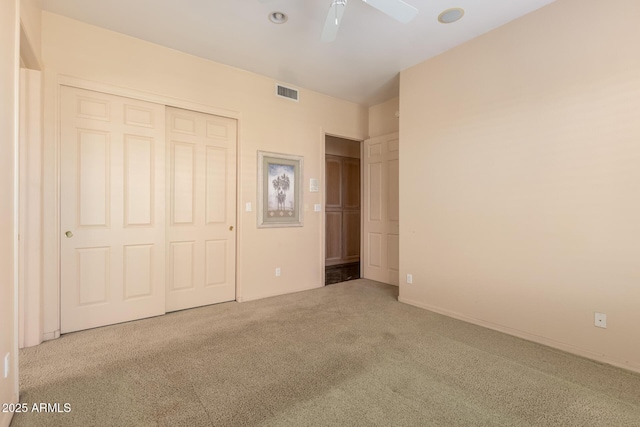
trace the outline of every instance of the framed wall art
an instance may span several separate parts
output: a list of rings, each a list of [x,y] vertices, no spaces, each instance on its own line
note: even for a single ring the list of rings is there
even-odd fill
[[[302,179],[303,169],[303,157],[300,156],[258,151],[258,213],[258,228],[275,227],[303,227]]]

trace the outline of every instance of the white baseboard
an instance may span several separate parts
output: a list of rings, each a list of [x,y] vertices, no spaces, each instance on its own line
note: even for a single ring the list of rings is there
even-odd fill
[[[319,285],[311,285],[311,286],[298,289],[290,291],[278,292],[263,294],[256,295],[249,297],[244,297],[237,302],[245,302],[257,300],[272,297],[290,294],[324,287],[324,283]]]
[[[0,412],[0,427],[9,427],[10,424],[13,416],[13,412]],[[13,403],[17,403],[17,401],[15,402],[10,402]]]
[[[43,341],[47,341],[59,338],[60,336],[60,331],[58,330],[47,333],[44,333],[43,336]]]
[[[462,314],[408,299],[400,297],[398,297],[398,301],[466,322],[480,326],[530,341],[544,345],[602,363],[625,369],[634,372],[640,373],[640,365],[631,364],[624,361],[618,360],[609,356],[551,339],[515,329],[502,325],[470,317]]]

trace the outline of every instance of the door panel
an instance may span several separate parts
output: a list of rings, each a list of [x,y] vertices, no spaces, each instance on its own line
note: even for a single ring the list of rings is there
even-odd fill
[[[169,276],[170,278],[168,286],[170,292],[194,288],[194,262],[195,242],[170,242],[169,264],[170,272]]]
[[[343,232],[345,236],[343,240],[343,258],[348,262],[357,262],[360,258],[360,231],[361,227],[360,216],[360,211],[343,211]]]
[[[343,198],[343,205],[345,210],[356,211],[360,211],[360,159],[343,158],[343,181],[344,179],[343,190],[344,193]]]
[[[363,266],[363,277],[382,282],[395,285],[399,285],[399,201],[398,195],[399,187],[399,169],[398,156],[399,145],[398,134],[396,133],[365,141],[365,154],[364,165],[365,169],[364,198],[364,246],[365,250]]]
[[[124,247],[124,300],[135,298],[148,296],[151,294],[153,286],[153,246],[149,245],[128,245]]]
[[[219,202],[226,200],[226,192],[228,185],[227,179],[228,175],[227,170],[227,150],[221,148],[208,146],[206,149],[206,205],[206,224],[227,224],[226,212],[227,214],[226,203]]]
[[[172,150],[171,155],[171,193],[170,197],[171,203],[171,221],[172,225],[181,224],[187,224],[194,225],[195,177],[195,144],[177,143],[172,141],[171,146]]]
[[[326,261],[327,265],[338,263],[340,263],[343,257],[342,252],[343,248],[342,225],[342,212],[326,212],[326,222],[325,226],[327,239],[326,240]]]
[[[147,138],[136,137],[129,135],[125,135],[124,142],[124,190],[125,216],[124,221],[125,227],[138,226],[154,226],[154,202],[153,179],[155,167],[154,162],[154,140]]]
[[[70,87],[61,87],[61,195],[61,329],[63,333],[163,314],[165,310],[165,277],[164,264],[165,242],[165,189],[164,106]]]
[[[84,227],[109,227],[110,201],[109,191],[110,187],[110,160],[111,156],[110,141],[110,133],[84,130],[78,130],[77,165],[79,172],[79,178],[77,184],[79,192],[78,204],[79,212],[79,220],[78,225]]]
[[[236,166],[237,122],[231,119],[174,108],[167,107],[167,140],[169,144],[170,169],[168,174],[169,196],[169,224],[167,231],[169,250],[167,254],[168,281],[167,286],[167,312],[227,301],[235,300],[236,190],[235,186]]]
[[[342,209],[342,190],[343,186],[342,179],[342,163],[340,158],[332,156],[326,156],[326,163],[326,208],[329,209]]]

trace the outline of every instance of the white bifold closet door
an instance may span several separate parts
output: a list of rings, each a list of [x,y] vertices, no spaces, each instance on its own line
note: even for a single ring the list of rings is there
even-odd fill
[[[236,120],[181,109],[167,107],[166,120],[169,163],[167,185],[169,189],[167,240],[167,293],[166,302],[167,312],[216,303],[235,300],[236,204],[236,166],[237,124]]]
[[[60,197],[61,253],[61,329],[63,333],[158,315],[165,312],[165,106],[86,90],[62,86],[61,91],[60,165],[61,189]]]

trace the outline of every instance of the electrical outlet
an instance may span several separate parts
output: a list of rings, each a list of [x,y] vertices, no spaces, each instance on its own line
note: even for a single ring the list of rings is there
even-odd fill
[[[281,270],[278,266],[278,268],[275,268],[275,275],[276,277],[280,277],[281,275]]]
[[[246,212],[251,212],[252,210],[252,204],[251,202],[247,202],[245,208]]]
[[[407,274],[406,278],[406,282],[407,284],[411,284],[413,283],[413,279],[412,274]]]
[[[596,312],[594,318],[594,322],[596,327],[605,328],[607,328],[607,321],[606,314]]]
[[[314,204],[314,211],[317,212],[321,212],[322,209],[321,204]]]
[[[10,363],[10,353],[7,353],[4,358],[4,378],[8,378],[9,374],[10,366],[9,361]]]

